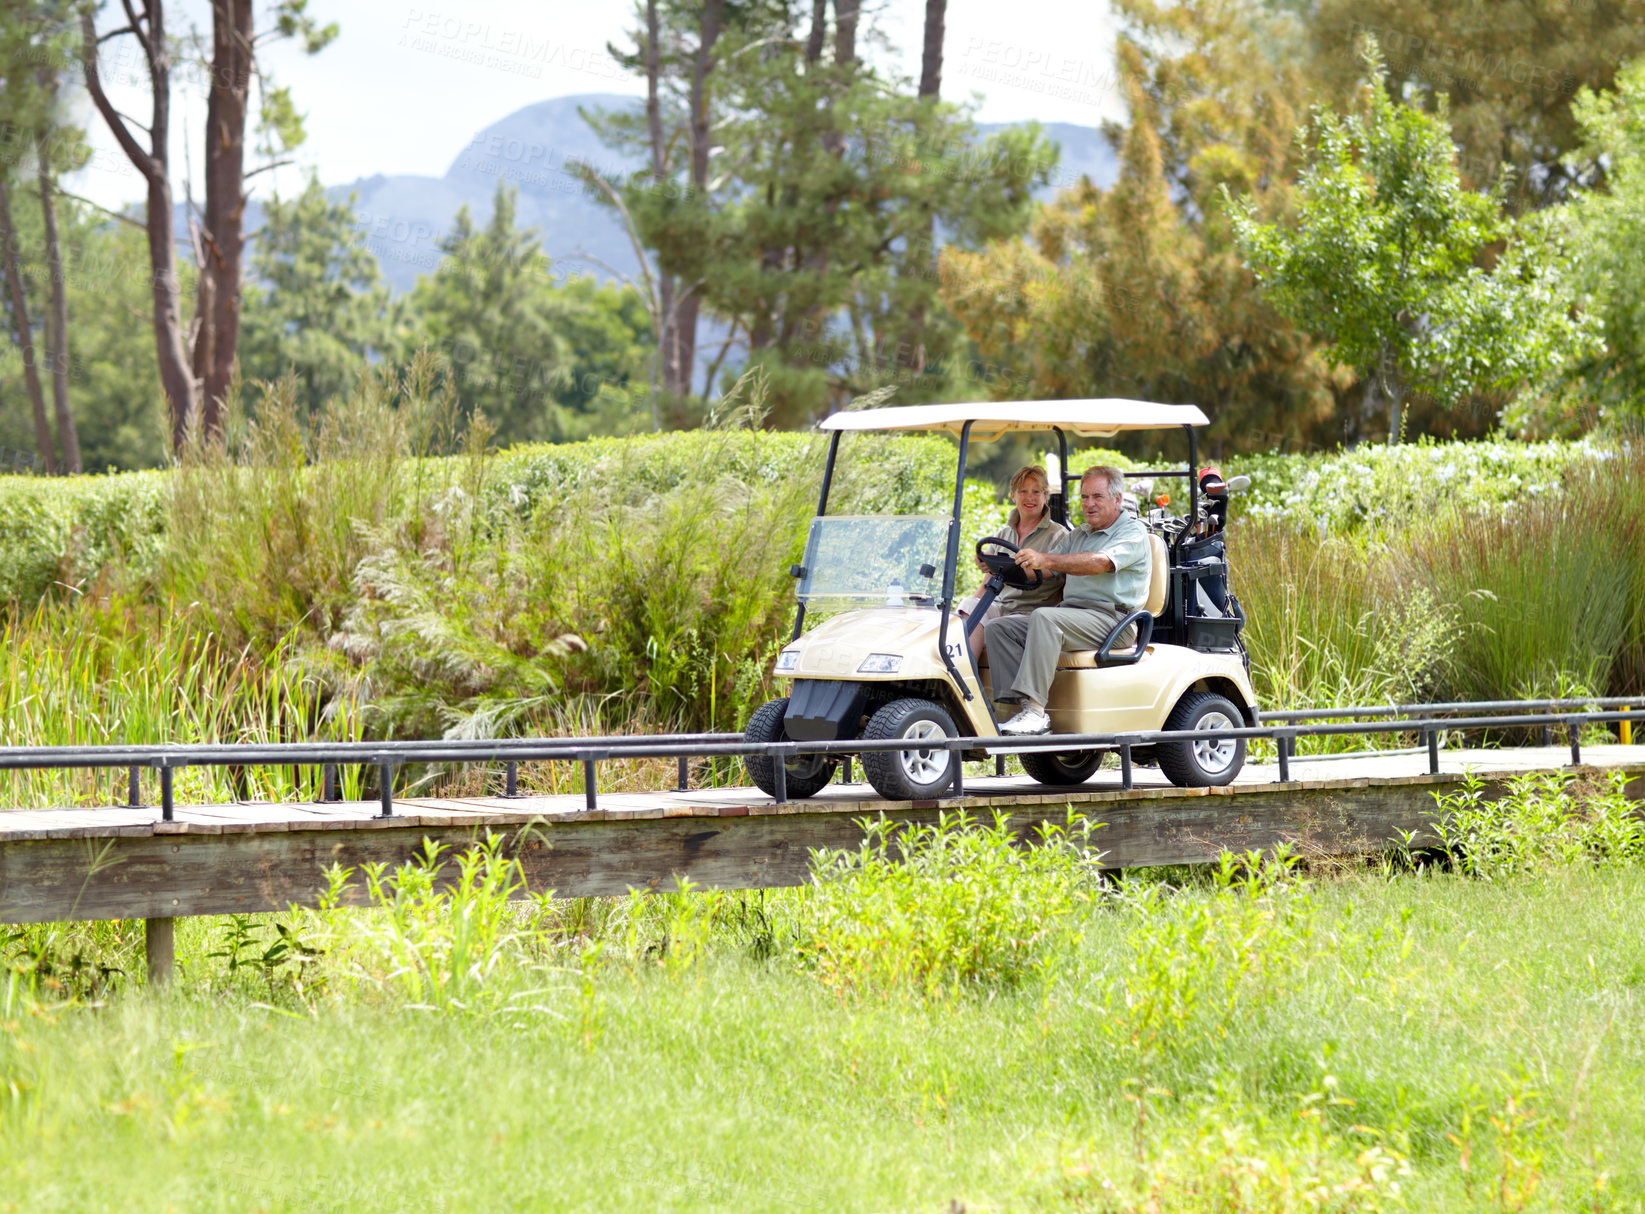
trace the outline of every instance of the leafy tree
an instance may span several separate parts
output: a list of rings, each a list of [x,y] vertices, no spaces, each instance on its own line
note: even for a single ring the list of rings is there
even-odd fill
[[[85,470],[150,467],[165,463],[169,449],[165,402],[159,386],[153,337],[147,325],[150,291],[146,240],[141,226],[112,220],[74,199],[64,198],[57,209],[64,289],[74,337],[64,363]],[[34,443],[19,352],[9,352],[0,363],[0,464],[10,465]],[[17,234],[20,258],[30,293],[43,296],[49,275],[41,210],[36,207],[19,208]]]
[[[1014,130],[980,142],[962,109],[915,96],[860,62],[809,69],[793,48],[764,57],[747,56],[725,72],[729,111],[721,126],[726,195],[701,242],[713,259],[702,271],[707,304],[746,334],[750,358],[770,374],[774,419],[793,425],[884,384],[901,384],[900,400],[940,394],[950,364],[962,348],[957,324],[932,312],[939,284],[920,252],[932,219],[953,246],[970,247],[1022,232],[1033,212],[1032,189],[1054,167],[1056,152],[1036,129]],[[917,345],[908,343],[906,320],[918,312],[927,317]]]
[[[1392,102],[1374,42],[1369,93],[1364,111],[1344,116],[1316,107],[1306,161],[1298,182],[1295,223],[1261,223],[1246,205],[1232,215],[1240,247],[1270,298],[1295,324],[1332,343],[1336,356],[1365,378],[1365,411],[1386,408],[1390,442],[1399,440],[1403,405],[1414,390],[1452,407],[1475,391],[1511,391],[1556,366],[1591,341],[1589,324],[1572,316],[1572,294],[1544,225],[1513,226],[1502,217],[1500,192],[1472,193],[1461,183],[1443,101],[1436,116]],[[1504,241],[1506,246],[1488,270],[1485,263]]]
[[[641,407],[655,345],[651,336],[651,320],[637,291],[580,274],[565,280],[557,290],[570,306],[563,316],[562,332],[572,355],[563,384],[554,388],[549,435],[558,440],[580,439],[595,434],[618,434],[636,432],[644,416]]]
[[[992,387],[997,395],[1140,397],[1200,403],[1212,419],[1210,442],[1249,449],[1329,437],[1343,375],[1322,357],[1317,344],[1262,299],[1237,253],[1221,190],[1230,187],[1271,218],[1286,213],[1295,165],[1290,141],[1277,133],[1292,126],[1306,86],[1284,49],[1299,36],[1295,24],[1242,0],[1191,0],[1163,8],[1141,0],[1122,0],[1126,30],[1117,43],[1118,79],[1128,101],[1129,123],[1106,130],[1119,156],[1119,176],[1109,190],[1084,181],[1064,192],[1035,220],[1030,240],[997,242],[978,254],[950,247],[941,261],[943,296],[986,359],[1008,369]]]
[[[194,313],[186,335],[173,225],[170,128],[172,74],[184,67],[189,40],[167,29],[163,0],[134,0],[122,6],[125,23],[99,35],[94,5],[80,6],[82,68],[93,103],[124,153],[147,183],[145,223],[150,245],[153,331],[162,386],[170,409],[174,451],[181,447],[194,420],[207,435],[221,434],[221,412],[236,359],[241,298],[245,180],[275,162],[247,171],[244,162],[250,87],[254,77],[262,85],[264,150],[272,155],[294,146],[303,134],[288,94],[272,86],[257,64],[256,49],[272,38],[298,38],[307,52],[316,53],[336,35],[336,26],[319,27],[306,13],[307,0],[275,0],[272,26],[258,34],[253,24],[252,0],[213,0],[212,57],[205,67],[209,80],[204,162],[206,197],[203,213],[190,208],[190,238],[196,267]],[[149,122],[142,125],[116,109],[103,87],[100,59],[104,42],[131,37],[148,75]],[[146,149],[133,130],[146,136]]]
[[[1496,184],[1503,164],[1513,169],[1500,196],[1515,210],[1544,207],[1603,177],[1603,167],[1569,158],[1583,140],[1571,102],[1582,87],[1601,94],[1613,90],[1620,63],[1645,51],[1645,27],[1638,4],[1605,0],[1435,0],[1416,6],[1404,0],[1322,0],[1305,6],[1278,0],[1305,13],[1307,45],[1294,47],[1315,87],[1327,98],[1346,98],[1361,77],[1360,36],[1376,36],[1387,58],[1384,85],[1391,98],[1437,113],[1442,95],[1446,100],[1464,184],[1476,189]]]
[[[80,472],[82,460],[69,394],[68,316],[57,211],[57,175],[82,166],[87,154],[82,131],[65,121],[59,95],[63,69],[72,62],[78,38],[72,6],[60,0],[43,0],[35,5],[0,15],[0,241],[4,242],[5,293],[22,359],[43,469]],[[33,312],[44,317],[44,343],[35,342],[28,294],[24,287],[12,200],[15,189],[26,189],[30,161],[43,223],[43,299]],[[55,439],[46,413],[40,369],[49,372],[56,423]]]
[[[807,33],[790,6],[749,4],[728,10],[715,44],[712,88],[701,92],[714,145],[700,186],[682,168],[661,180],[649,169],[610,189],[609,198],[630,218],[639,241],[684,290],[692,288],[768,375],[773,422],[797,424],[843,399],[893,380],[906,386],[901,400],[942,393],[963,337],[951,318],[933,311],[938,289],[925,237],[935,222],[950,241],[968,245],[1022,231],[1032,211],[1031,189],[1055,163],[1055,152],[1037,131],[1015,131],[983,143],[962,109],[916,93],[911,82],[894,77],[858,55],[858,43],[878,37],[853,2],[838,0],[830,26],[827,3],[814,4]],[[635,123],[601,115],[602,133],[620,146],[634,146]]]
[[[1573,106],[1584,141],[1581,158],[1607,165],[1606,190],[1579,193],[1563,210],[1573,248],[1575,273],[1603,327],[1604,347],[1577,361],[1558,388],[1543,399],[1518,404],[1507,419],[1518,429],[1530,432],[1575,432],[1599,420],[1639,419],[1645,412],[1645,281],[1639,270],[1645,259],[1645,57],[1627,66],[1618,78],[1614,95],[1584,89]]]
[[[648,165],[639,176],[651,190],[682,188],[689,200],[701,204],[707,186],[711,140],[711,79],[721,57],[715,50],[728,14],[733,24],[745,26],[766,8],[762,0],[727,5],[724,0],[642,0],[636,11],[640,22],[629,51],[608,44],[613,58],[644,77],[647,90],[643,116],[629,112],[597,112],[586,117],[610,144],[644,152]],[[643,281],[643,299],[658,338],[657,367],[664,396],[678,399],[689,394],[693,383],[697,328],[703,299],[696,282],[682,280],[673,261],[661,250],[654,271],[641,248],[637,248]],[[584,168],[584,179],[619,211],[635,242],[644,240],[616,187],[591,168]],[[653,430],[661,424],[655,389],[649,402]]]
[[[452,231],[439,246],[448,255],[434,273],[420,278],[410,300],[419,341],[427,341],[443,356],[464,410],[482,410],[505,442],[580,436],[590,429],[578,410],[600,412],[604,428],[630,429],[627,419],[618,415],[633,405],[622,389],[635,369],[631,363],[643,341],[643,312],[633,292],[603,291],[589,282],[559,287],[535,230],[516,228],[516,193],[499,182],[491,218],[483,229],[476,227],[466,207],[459,211]]]
[[[312,175],[301,193],[287,202],[276,195],[264,207],[264,226],[255,234],[252,267],[257,281],[247,285],[241,352],[242,371],[249,377],[273,382],[289,370],[297,376],[300,402],[313,414],[326,400],[345,394],[372,358],[396,353],[399,312],[353,218],[353,196],[346,203],[332,201]]]

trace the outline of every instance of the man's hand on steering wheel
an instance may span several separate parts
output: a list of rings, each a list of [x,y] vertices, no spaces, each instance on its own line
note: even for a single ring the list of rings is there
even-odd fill
[[[1049,568],[1049,554],[1034,549],[1020,548],[1014,556],[1015,563],[1024,570],[1037,572]]]
[[[976,546],[976,556],[989,571],[1006,585],[1021,588],[1031,588],[1039,586],[1044,580],[1037,567],[1025,567],[1020,560],[1020,552],[1034,550],[1020,550],[1016,544],[1010,541],[990,536],[978,540]]]

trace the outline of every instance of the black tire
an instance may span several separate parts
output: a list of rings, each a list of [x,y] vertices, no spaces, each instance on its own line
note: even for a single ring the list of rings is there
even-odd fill
[[[800,755],[785,763],[787,796],[791,799],[803,799],[813,796],[832,780],[837,762],[833,757],[824,755]],[[789,741],[783,721],[790,701],[785,697],[766,703],[753,714],[745,731],[744,740],[749,743],[765,743]],[[769,757],[749,755],[745,757],[745,767],[752,782],[768,795],[776,797],[775,762]]]
[[[1027,774],[1041,784],[1056,786],[1083,784],[1101,765],[1106,752],[1098,750],[1088,750],[1053,753],[1022,753],[1017,756]]]
[[[884,798],[892,800],[934,799],[951,785],[955,766],[961,760],[957,752],[945,750],[864,752],[861,757],[865,776],[874,789]],[[905,698],[888,703],[873,713],[863,734],[864,739],[881,740],[922,736],[955,738],[958,732],[949,714],[935,703],[919,698]]]
[[[1234,779],[1242,768],[1246,755],[1246,739],[1239,738],[1215,742],[1160,742],[1155,748],[1160,769],[1173,784],[1180,787],[1209,787],[1226,785]],[[1242,728],[1245,724],[1244,713],[1225,696],[1207,692],[1189,692],[1173,709],[1165,725],[1167,731],[1190,730],[1208,725],[1214,728]]]

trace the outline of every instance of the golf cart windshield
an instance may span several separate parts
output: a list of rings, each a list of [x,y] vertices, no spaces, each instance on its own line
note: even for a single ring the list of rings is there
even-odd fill
[[[838,515],[815,518],[811,525],[798,590],[802,603],[826,600],[832,605],[918,606],[931,604],[941,591],[940,573],[946,556],[950,519],[938,516]]]

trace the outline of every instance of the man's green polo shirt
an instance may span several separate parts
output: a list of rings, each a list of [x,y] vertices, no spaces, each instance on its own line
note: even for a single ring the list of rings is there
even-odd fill
[[[1105,553],[1115,564],[1114,571],[1092,575],[1067,575],[1063,593],[1063,605],[1080,606],[1090,604],[1112,605],[1122,613],[1139,609],[1147,600],[1151,577],[1151,556],[1147,530],[1136,517],[1122,514],[1111,526],[1098,532],[1085,523],[1060,538],[1051,551],[1058,553]]]

